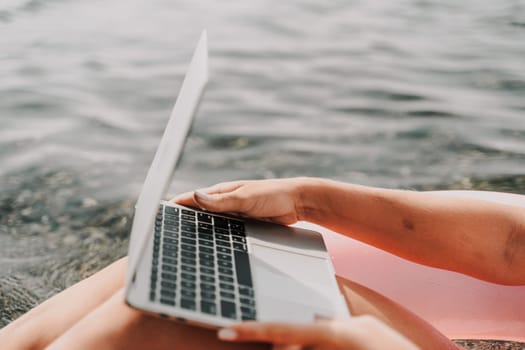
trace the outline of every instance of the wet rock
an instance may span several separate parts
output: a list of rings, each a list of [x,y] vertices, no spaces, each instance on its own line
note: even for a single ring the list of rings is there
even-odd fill
[[[45,299],[99,270],[110,263],[126,254],[133,204],[130,199],[123,199],[110,202],[80,194],[81,185],[71,173],[62,171],[33,175],[14,175],[5,179],[6,186],[0,187],[0,327],[5,325]]]

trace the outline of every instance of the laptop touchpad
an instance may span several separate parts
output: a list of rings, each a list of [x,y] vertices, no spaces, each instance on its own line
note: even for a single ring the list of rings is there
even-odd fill
[[[330,317],[338,314],[335,310],[336,306],[333,301],[335,295],[340,295],[327,261],[321,258],[291,252],[255,244],[251,244],[252,252],[251,259],[254,283],[256,289],[258,308],[258,315],[261,320],[308,322],[313,320],[316,314]]]

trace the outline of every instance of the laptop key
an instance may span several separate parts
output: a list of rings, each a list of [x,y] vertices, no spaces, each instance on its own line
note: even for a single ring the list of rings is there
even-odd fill
[[[179,220],[179,216],[178,215],[174,215],[169,213],[165,213],[164,216],[165,219],[173,220],[177,221]]]
[[[171,244],[167,244],[167,243],[163,245],[163,247],[164,251],[169,250],[173,251],[177,251],[178,249],[178,245]]]
[[[173,281],[174,283],[177,279],[177,276],[173,274],[169,273],[161,273],[162,280],[163,279],[169,281]]]
[[[161,289],[160,294],[161,294],[161,298],[168,299],[175,299],[175,292],[172,290],[167,290]]]
[[[245,232],[244,223],[243,223],[239,221],[234,220],[230,220],[230,227],[232,231],[235,230],[243,233]]]
[[[164,207],[165,209],[165,213],[167,214],[178,215],[179,211],[179,208],[166,206]]]
[[[196,231],[196,229],[194,225],[192,226],[188,225],[183,223],[181,226],[180,230],[186,232],[195,233]]]
[[[181,235],[182,237],[194,240],[195,238],[196,240],[196,234],[194,233],[187,232],[183,231]]]
[[[181,298],[180,304],[182,308],[184,308],[190,310],[196,310],[196,304],[195,300],[187,299],[185,298]]]
[[[196,244],[196,240],[188,238],[183,237],[182,239],[181,237],[181,242],[189,245],[194,245]]]
[[[224,317],[232,319],[236,319],[236,310],[235,305],[233,302],[225,300],[221,300],[221,315]]]
[[[163,256],[162,261],[164,263],[169,264],[176,265],[178,264],[177,260],[169,257]]]
[[[213,302],[205,300],[201,300],[201,302],[200,304],[202,312],[213,315],[217,315],[217,311],[216,304]]]
[[[181,260],[182,263],[188,265],[196,265],[196,260],[191,258],[186,258],[182,257]]]
[[[164,237],[163,242],[163,243],[176,245],[178,244],[178,240],[173,238],[167,237],[168,236]]]
[[[231,249],[227,248],[228,247],[219,246],[216,248],[217,252],[229,255],[231,254]]]
[[[166,290],[176,290],[176,283],[174,283],[166,281],[161,281],[161,287]]]
[[[210,234],[206,232],[200,232],[198,233],[199,239],[203,239],[209,241],[213,241],[213,236]]]
[[[161,303],[166,305],[175,306],[175,300],[170,299],[166,299],[162,298],[160,300]]]
[[[189,252],[194,252],[196,251],[196,247],[194,245],[182,244],[181,247],[182,250],[191,251]]]
[[[226,275],[232,276],[233,275],[233,271],[231,269],[227,268],[219,267],[218,269],[219,273]]]
[[[200,278],[202,282],[213,284],[215,283],[215,277],[206,275],[201,275]]]
[[[219,240],[217,240],[216,243],[219,246],[230,247],[230,242]]]
[[[249,309],[241,306],[241,319],[244,320],[255,320],[256,318],[256,313],[254,309]]]
[[[246,252],[242,252],[234,249],[235,265],[238,283],[245,286],[252,286],[252,282],[250,266],[248,254]]]
[[[196,254],[190,251],[185,251],[187,250],[183,251],[182,250],[181,255],[182,257],[194,260],[196,259]]]
[[[234,283],[234,279],[232,277],[223,275],[219,275],[219,280],[222,282],[232,283],[232,284]]]
[[[213,241],[206,240],[200,239],[199,240],[199,245],[210,247],[213,247],[214,245]]]
[[[184,221],[196,222],[195,221],[195,217],[193,213],[191,214],[184,214],[184,212],[181,216],[181,220]]]
[[[253,289],[249,288],[251,287],[239,286],[238,290],[240,295],[243,295],[249,297],[253,297]]]
[[[233,264],[231,262],[222,260],[218,260],[218,266],[226,268],[230,268],[230,270],[233,266]]]
[[[164,229],[164,235],[167,236],[173,237],[177,238],[178,237],[179,229],[178,227],[169,227]]]
[[[209,267],[205,267],[201,266],[200,268],[200,272],[204,274],[207,274],[214,275],[215,273],[214,269]]]
[[[173,227],[177,226],[178,228],[179,222],[178,220],[170,220],[165,218],[164,221],[164,226],[167,227]]]
[[[219,239],[224,240],[229,242],[230,238],[230,236],[229,235],[219,234],[215,234],[216,239]]]
[[[220,234],[229,235],[229,231],[227,226],[226,228],[215,227],[214,230],[215,234]]]
[[[229,225],[228,224],[228,219],[216,216],[213,216],[214,226],[218,228],[227,229],[228,229]]]
[[[212,231],[213,230],[213,226],[209,224],[201,222],[200,221],[198,225],[199,231],[200,232],[202,230],[208,230]]]
[[[196,298],[196,292],[194,291],[183,289],[181,291],[181,298],[194,299]]]
[[[200,247],[199,246],[199,251],[204,253],[213,254],[214,252],[214,250],[212,248],[204,246]]]
[[[240,243],[246,243],[246,239],[245,237],[232,235],[231,238],[232,236],[232,241]]]
[[[255,304],[255,303],[254,299],[249,298],[245,298],[241,297],[240,300],[241,304],[245,306],[252,306],[252,308]]]
[[[197,213],[197,217],[199,221],[199,222],[212,223],[212,216],[208,214],[200,212]]]
[[[222,291],[220,293],[221,298],[227,299],[231,299],[234,300],[235,298],[235,294],[230,292]]]
[[[176,258],[178,257],[178,253],[177,250],[167,250],[163,252],[163,256],[172,258]]]
[[[212,235],[213,233],[214,232],[210,229],[204,228],[199,228],[198,232],[203,234]]]
[[[178,272],[177,271],[177,267],[176,266],[163,264],[162,267],[163,272],[174,273]]]
[[[233,291],[234,289],[233,285],[225,283],[220,283],[219,285],[221,290],[229,291]]]
[[[196,276],[194,274],[186,273],[181,273],[181,277],[183,280],[194,281],[196,280]]]
[[[206,253],[201,252],[200,254],[199,252],[199,258],[202,260],[208,260],[213,261],[214,259],[214,255]]]
[[[201,291],[200,295],[202,300],[208,300],[215,301],[216,298],[216,294],[213,292],[205,291]]]
[[[211,292],[215,292],[216,288],[214,284],[202,283],[200,285],[201,291]]]
[[[236,250],[247,251],[247,249],[246,245],[241,243],[235,242],[233,242],[233,246]]]
[[[231,262],[233,258],[231,254],[217,253],[217,260],[219,260],[227,262]]]
[[[196,273],[196,267],[188,265],[184,265],[186,264],[182,265],[181,266],[181,271],[183,271],[189,273]]]
[[[200,265],[206,267],[210,268],[214,268],[215,266],[214,262],[212,261],[214,260],[200,260]]]
[[[181,289],[195,290],[196,288],[196,284],[194,282],[183,280],[181,280],[180,286],[181,284]]]

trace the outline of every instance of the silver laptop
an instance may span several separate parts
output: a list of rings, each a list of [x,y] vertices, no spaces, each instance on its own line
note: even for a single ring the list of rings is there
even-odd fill
[[[134,308],[164,317],[213,328],[225,326],[245,320],[272,321],[304,323],[312,322],[317,318],[344,318],[349,316],[346,304],[336,281],[333,267],[321,235],[315,232],[217,214],[177,205],[166,201],[161,201],[180,155],[191,123],[208,80],[207,34],[204,30],[199,41],[173,110],[138,199],[133,222],[129,247],[129,260],[125,301]]]

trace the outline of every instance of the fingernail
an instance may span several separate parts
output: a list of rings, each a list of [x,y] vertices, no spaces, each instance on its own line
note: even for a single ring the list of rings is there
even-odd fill
[[[225,328],[218,330],[218,338],[222,340],[235,340],[237,337],[237,332],[231,329]]]
[[[211,197],[207,194],[199,190],[195,190],[194,192],[197,197],[204,200],[209,200],[210,198]]]

